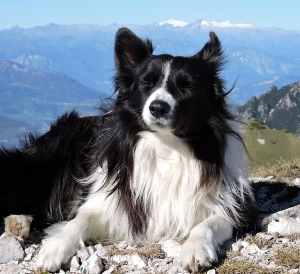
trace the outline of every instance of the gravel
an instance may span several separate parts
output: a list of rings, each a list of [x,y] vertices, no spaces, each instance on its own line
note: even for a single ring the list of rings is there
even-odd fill
[[[257,200],[257,204],[260,214],[258,225],[261,229],[242,236],[237,237],[225,244],[223,258],[222,263],[207,271],[208,274],[245,273],[289,273],[300,274],[299,266],[300,260],[300,192],[299,184],[300,178],[279,179],[273,178],[253,178],[253,184]],[[57,273],[64,274],[77,274],[81,273],[90,274],[120,274],[124,273],[137,274],[187,274],[178,261],[181,247],[180,243],[174,240],[169,240],[156,243],[147,243],[141,244],[124,241],[89,245],[79,250],[75,256],[71,259],[70,263]],[[8,274],[12,273],[27,274],[31,273],[38,274],[35,270],[35,263],[40,246],[39,242],[28,240],[24,242],[17,237],[4,234],[0,239],[0,273]]]

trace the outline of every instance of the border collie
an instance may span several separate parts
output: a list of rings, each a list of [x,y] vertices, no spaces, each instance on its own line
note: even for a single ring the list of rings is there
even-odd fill
[[[224,242],[232,237],[233,229],[245,223],[245,212],[253,198],[252,190],[247,179],[246,158],[243,142],[238,132],[238,126],[226,105],[224,84],[220,76],[223,59],[221,44],[215,33],[211,32],[208,41],[200,51],[191,57],[173,56],[166,54],[154,55],[151,41],[141,39],[126,27],[117,31],[115,42],[115,100],[102,116],[81,118],[74,112],[64,115],[53,124],[48,132],[38,138],[30,134],[20,149],[0,150],[1,186],[1,215],[18,214],[32,214],[36,224],[49,226],[39,254],[38,265],[50,271],[58,270],[87,240],[124,239],[157,241],[167,238],[183,239],[180,259],[184,267],[192,272],[207,267],[218,260],[218,250]]]

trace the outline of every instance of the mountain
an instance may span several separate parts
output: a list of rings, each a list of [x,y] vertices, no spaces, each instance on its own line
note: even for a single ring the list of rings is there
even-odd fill
[[[47,129],[50,122],[63,112],[76,109],[84,113],[95,113],[95,109],[100,97],[98,92],[81,84],[77,81],[61,73],[51,73],[33,69],[12,61],[0,61],[0,142],[5,143],[9,141],[12,137],[29,130],[40,131]]]
[[[2,145],[6,147],[10,147],[19,143],[19,139],[22,138],[27,133],[29,128],[34,131],[36,130],[36,129],[25,122],[18,121],[5,117],[0,116],[0,145]]]
[[[244,103],[253,96],[259,95],[264,91],[274,85],[281,86],[299,80],[300,62],[298,49],[300,48],[300,32],[268,28],[260,28],[248,23],[236,23],[228,21],[219,21],[199,20],[195,22],[188,22],[177,19],[170,19],[158,23],[143,25],[128,25],[132,30],[143,37],[152,38],[156,54],[167,52],[172,54],[191,55],[201,48],[208,38],[208,32],[212,30],[218,34],[223,44],[227,62],[225,66],[223,75],[229,88],[237,80],[236,88],[230,98],[233,103]],[[34,69],[57,73],[62,73],[97,91],[104,96],[111,94],[112,88],[111,82],[114,72],[113,44],[115,31],[123,25],[115,24],[105,26],[89,25],[63,25],[52,24],[30,28],[24,28],[16,27],[0,31],[0,60],[10,60]]]
[[[296,134],[300,136],[300,81],[291,84],[283,87],[279,89],[275,86],[268,91],[264,94],[258,97],[254,97],[245,104],[238,108],[238,113],[241,118],[245,120],[253,119],[261,122],[267,125],[271,128],[280,129],[284,129],[288,131]]]
[[[160,26],[169,26],[177,28],[180,27],[184,27],[188,25],[189,23],[186,22],[181,20],[173,19],[170,19],[163,21],[157,24]]]

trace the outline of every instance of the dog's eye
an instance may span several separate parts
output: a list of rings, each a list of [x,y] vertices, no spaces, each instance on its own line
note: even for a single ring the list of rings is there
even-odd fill
[[[189,80],[185,78],[180,78],[178,79],[177,79],[176,83],[179,88],[182,89],[190,88],[191,84]]]
[[[192,84],[191,83],[188,79],[184,78],[179,78],[176,80],[176,84],[179,90],[184,93],[188,92],[191,88]]]
[[[152,88],[154,85],[155,84],[151,81],[147,80],[142,80],[140,83],[140,84],[143,88],[148,89]]]

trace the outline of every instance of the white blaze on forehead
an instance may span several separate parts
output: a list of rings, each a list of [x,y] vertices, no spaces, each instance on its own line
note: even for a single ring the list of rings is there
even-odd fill
[[[164,62],[162,71],[163,75],[163,79],[160,87],[157,88],[149,97],[146,101],[145,105],[144,106],[142,116],[146,124],[150,126],[153,122],[157,122],[158,121],[161,125],[165,125],[166,126],[170,124],[170,119],[173,113],[176,102],[174,97],[167,90],[167,82],[170,75],[171,69],[171,61],[169,61],[165,63]],[[156,100],[161,100],[169,104],[169,105],[171,109],[169,118],[163,118],[157,119],[153,117],[151,113],[149,108],[151,104],[151,103]]]
[[[167,81],[169,77],[171,69],[171,61],[166,62],[168,63],[163,64],[163,71],[164,77],[163,79],[161,88],[165,88],[167,83]]]

